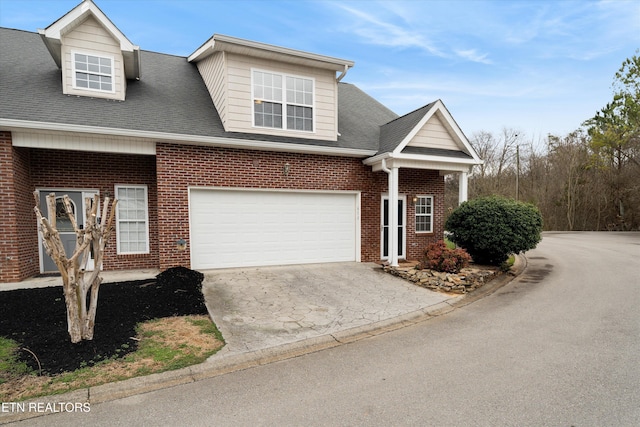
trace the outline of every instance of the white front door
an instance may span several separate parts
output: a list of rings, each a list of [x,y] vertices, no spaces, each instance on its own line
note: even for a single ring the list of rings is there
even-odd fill
[[[381,222],[381,259],[389,259],[389,224],[390,220],[389,207],[389,198],[387,194],[382,197]],[[405,195],[399,195],[398,200],[398,258],[406,258],[406,226],[406,216]]]
[[[64,207],[63,198],[64,194],[69,196],[73,213],[80,228],[84,227],[85,213],[85,198],[91,198],[99,192],[96,190],[63,190],[39,189],[40,208],[44,218],[48,218],[48,213],[46,196],[51,193],[55,193],[56,197],[56,207],[55,211],[56,219],[56,227],[60,235],[63,246],[68,257],[71,256],[76,246],[76,235]],[[40,273],[57,272],[58,268],[52,259],[47,255],[42,243],[42,236],[39,236],[40,246]],[[93,253],[85,266],[86,270],[93,270],[94,266]]]

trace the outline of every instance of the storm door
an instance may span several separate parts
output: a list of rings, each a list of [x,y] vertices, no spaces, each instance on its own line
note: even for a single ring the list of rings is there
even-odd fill
[[[56,197],[56,207],[55,211],[56,219],[56,225],[60,235],[67,256],[71,256],[76,247],[76,235],[69,219],[66,213],[63,200],[65,194],[69,196],[73,213],[80,228],[84,228],[85,218],[85,198],[88,197],[92,198],[98,191],[68,190],[53,190],[39,189],[40,206],[43,215],[48,219],[48,213],[46,196],[51,193],[55,193]],[[58,268],[52,259],[47,254],[42,243],[42,237],[39,235],[40,247],[40,264],[42,273],[58,272]],[[92,270],[94,266],[93,255],[86,265],[87,270]]]
[[[382,221],[381,228],[382,233],[381,240],[381,247],[382,259],[389,259],[389,225],[390,221],[389,208],[389,200],[388,196],[383,196],[381,217]],[[406,237],[405,226],[406,220],[405,197],[401,195],[398,199],[398,203],[397,207],[398,211],[398,258],[405,258],[405,243]]]

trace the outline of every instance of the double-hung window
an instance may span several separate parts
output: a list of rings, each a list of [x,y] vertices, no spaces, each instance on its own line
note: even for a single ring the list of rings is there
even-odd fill
[[[117,185],[115,188],[115,196],[118,201],[116,209],[116,216],[117,254],[137,254],[149,252],[149,235],[148,204],[147,185]]]
[[[415,228],[417,233],[424,232],[433,232],[433,196],[426,196],[420,195],[416,196],[415,209]]]
[[[314,128],[313,115],[314,80],[306,78],[254,70],[252,74],[253,86],[254,120],[254,126],[263,127],[313,132]]]
[[[114,64],[113,58],[92,55],[74,52],[73,55],[74,87],[78,88],[110,92],[114,92],[114,86],[113,82],[114,70],[113,66]]]

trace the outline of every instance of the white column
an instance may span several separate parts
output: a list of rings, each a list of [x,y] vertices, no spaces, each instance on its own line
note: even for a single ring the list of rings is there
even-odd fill
[[[395,267],[398,266],[398,203],[399,193],[398,188],[399,172],[399,168],[392,166],[391,171],[388,175],[389,207],[389,261],[390,265]]]
[[[463,203],[463,202],[467,201],[468,197],[468,173],[466,172],[460,172],[459,179],[459,204]]]

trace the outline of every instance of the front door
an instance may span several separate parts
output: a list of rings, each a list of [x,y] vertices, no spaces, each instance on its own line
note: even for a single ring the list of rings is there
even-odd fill
[[[382,233],[381,240],[382,246],[381,250],[382,254],[382,259],[389,259],[389,225],[390,221],[389,208],[389,200],[388,196],[383,196],[382,203],[382,209],[381,216],[382,220],[381,229]],[[406,221],[405,198],[402,194],[398,199],[398,258],[405,258],[405,225]]]
[[[40,206],[43,216],[48,219],[48,213],[46,196],[51,193],[55,193],[56,197],[56,207],[55,211],[56,219],[56,227],[59,232],[63,246],[68,257],[72,255],[76,245],[76,235],[67,214],[64,206],[63,197],[65,194],[69,196],[73,213],[80,228],[84,228],[85,216],[85,203],[84,199],[88,197],[92,198],[98,192],[91,190],[87,191],[79,190],[53,190],[39,189]],[[42,238],[40,235],[40,264],[42,273],[57,272],[58,268],[52,259],[47,255],[42,243]],[[91,257],[86,267],[87,270],[93,270],[93,257]]]

